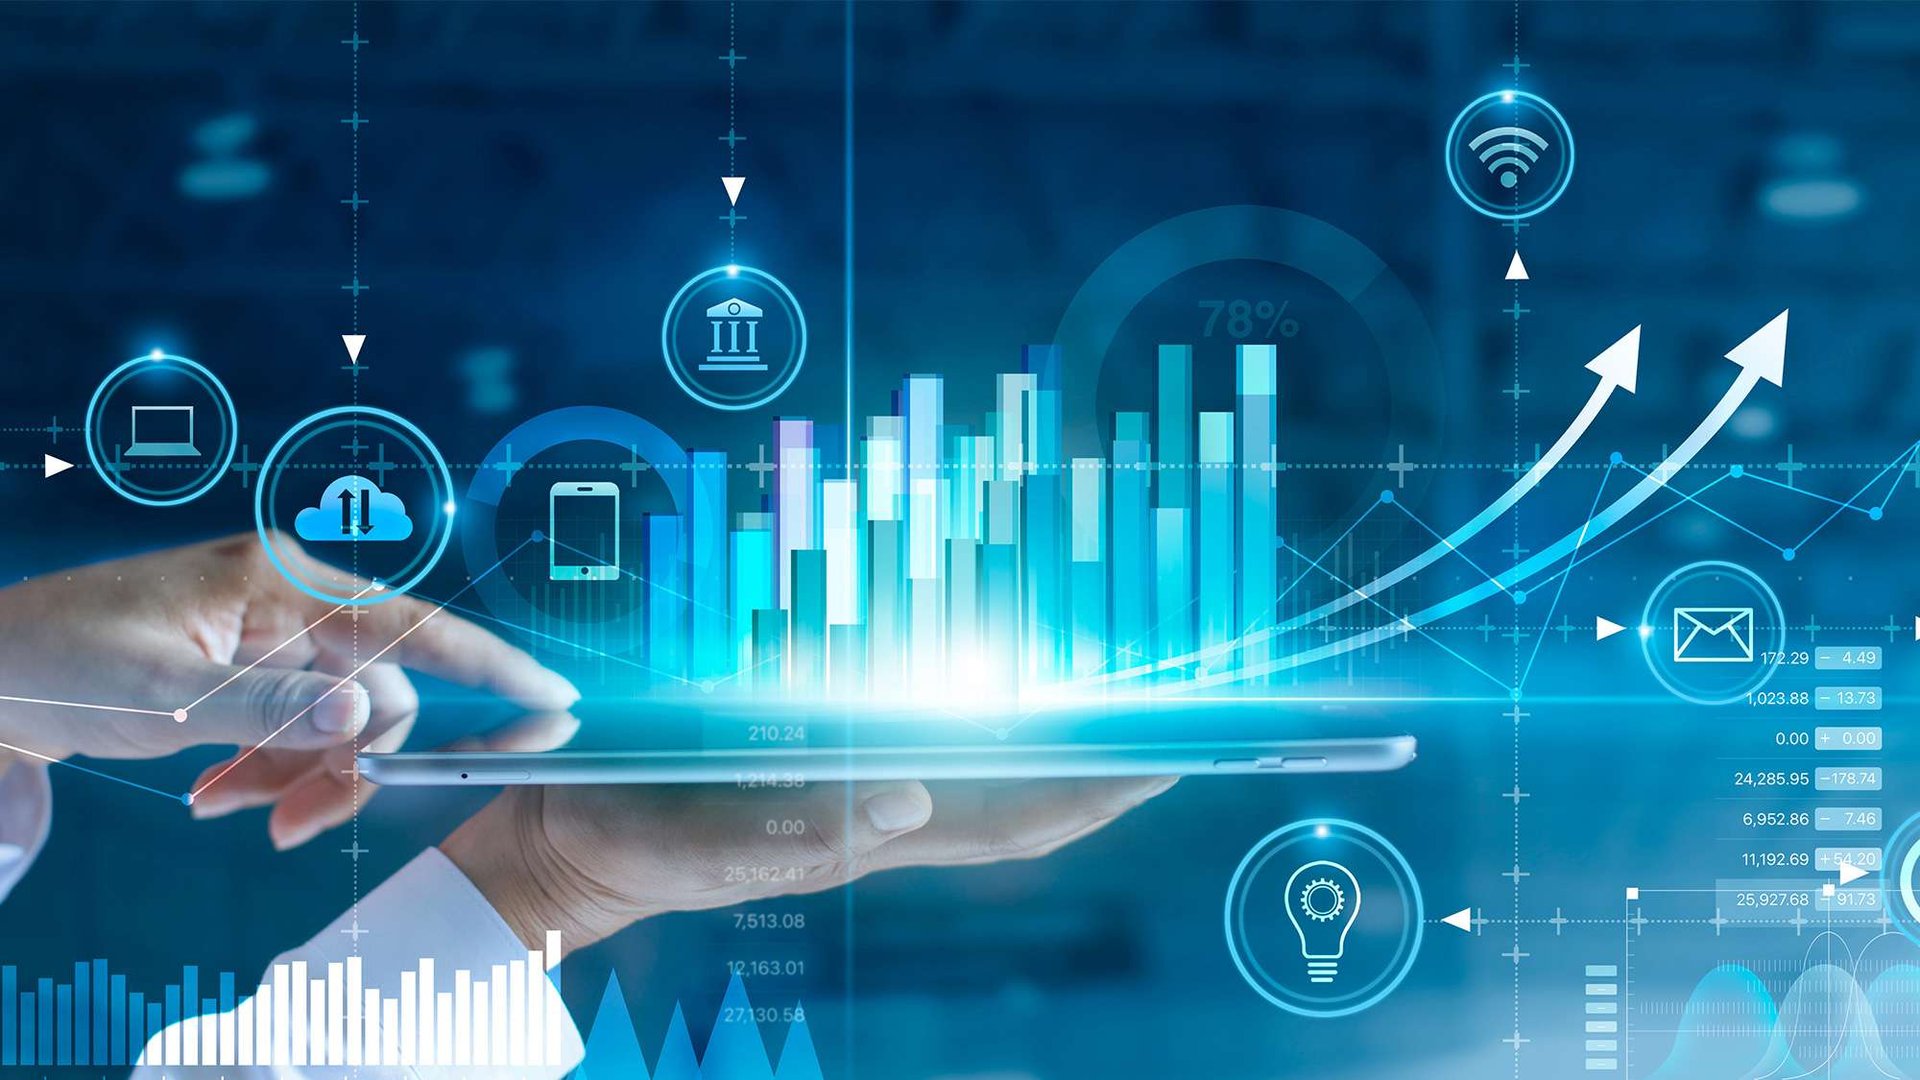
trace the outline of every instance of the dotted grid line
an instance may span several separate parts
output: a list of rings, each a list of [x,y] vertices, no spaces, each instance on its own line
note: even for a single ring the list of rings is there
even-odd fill
[[[1514,923],[1511,929],[1512,1063],[1514,1080],[1521,1078],[1521,939],[1522,899],[1521,895],[1522,799],[1522,711],[1521,640],[1517,633],[1512,639],[1512,763],[1511,832],[1512,836],[1511,899]],[[1521,377],[1520,280],[1511,282],[1512,364],[1512,458],[1516,472],[1520,467],[1521,425]],[[1520,69],[1520,0],[1514,0],[1512,22],[1512,55],[1513,85],[1517,88]],[[1521,555],[1520,506],[1512,510],[1512,552],[1517,563]],[[1519,207],[1519,184],[1515,184],[1513,191],[1516,221]],[[1512,230],[1517,254],[1519,229]]]
[[[737,176],[737,134],[736,115],[737,93],[736,6],[734,0],[728,0],[728,117],[729,123],[728,154],[729,163],[727,176]],[[730,200],[729,227],[729,265],[737,262],[735,242],[738,216],[734,211],[738,208]]]
[[[1079,458],[1065,464],[1021,464],[1022,474],[1066,473],[1080,471],[1160,472],[1237,470],[1255,472],[1322,471],[1394,471],[1401,466],[1396,462],[1299,462],[1115,464],[1102,459]],[[664,463],[628,461],[558,463],[524,462],[448,462],[449,471],[603,469],[629,471],[672,471],[710,469],[775,472],[782,468],[773,462],[748,461]],[[1686,467],[1691,474],[1741,470],[1745,479],[1768,481],[1759,471],[1785,471],[1779,463],[1693,463]],[[1794,463],[1792,471],[1858,472],[1888,470],[1889,462]],[[1648,473],[1660,467],[1661,462],[1581,463],[1562,461],[1553,471],[1602,471],[1620,466]],[[1509,463],[1414,464],[1407,467],[1439,471],[1525,472]],[[937,465],[915,466],[916,470],[961,474],[995,472],[1001,468],[997,461],[969,465],[946,461]],[[871,471],[904,470],[904,465],[879,465],[868,461],[849,464],[788,466],[798,472],[838,470]],[[275,468],[327,470],[366,463],[289,462]],[[204,466],[187,463],[140,463],[141,471],[202,470]],[[0,463],[0,470],[41,470],[42,461]],[[382,462],[379,468],[402,471],[426,468],[418,463]],[[238,473],[258,471],[253,464],[237,462],[226,471]],[[1920,462],[1900,466],[1899,471],[1920,477]],[[76,470],[93,469],[92,463],[74,463]],[[1822,496],[1795,488],[1796,492],[1818,500]],[[1896,465],[1911,452],[1905,449],[1895,460]]]
[[[345,852],[350,860],[350,947],[352,956],[359,958],[362,932],[359,919],[363,892],[361,877],[361,777],[357,758],[362,749],[363,729],[355,732],[352,742],[352,756],[347,764],[350,804],[350,846]],[[354,334],[361,333],[359,268],[360,264],[360,124],[351,126],[351,202],[349,206],[351,223],[352,325]],[[360,93],[360,2],[353,0],[351,7],[351,96],[354,117],[359,117]],[[351,614],[350,655],[350,671],[360,669],[360,620],[356,611]],[[356,409],[360,404],[360,366],[356,357],[349,357],[349,365],[352,401]],[[359,570],[359,546],[353,545],[353,567],[356,574]],[[359,1077],[359,1067],[355,1064],[350,1075]],[[360,443],[356,432],[353,442]]]

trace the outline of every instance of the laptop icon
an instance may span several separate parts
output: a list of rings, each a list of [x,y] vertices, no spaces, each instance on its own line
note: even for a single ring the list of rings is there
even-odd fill
[[[129,457],[200,457],[200,451],[194,446],[194,406],[136,406],[131,407],[131,444],[124,453]]]

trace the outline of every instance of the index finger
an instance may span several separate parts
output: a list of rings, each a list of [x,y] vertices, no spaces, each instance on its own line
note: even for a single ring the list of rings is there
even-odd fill
[[[509,642],[441,606],[408,596],[397,596],[374,605],[331,614],[312,629],[313,636],[323,646],[363,657],[362,663],[383,660],[464,686],[484,690],[531,711],[565,711],[582,696],[570,682]]]

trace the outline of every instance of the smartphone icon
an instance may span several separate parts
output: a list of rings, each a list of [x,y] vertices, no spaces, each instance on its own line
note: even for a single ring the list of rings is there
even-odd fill
[[[619,575],[620,531],[619,489],[611,482],[559,482],[551,486],[549,496],[549,568],[551,581],[614,581]]]

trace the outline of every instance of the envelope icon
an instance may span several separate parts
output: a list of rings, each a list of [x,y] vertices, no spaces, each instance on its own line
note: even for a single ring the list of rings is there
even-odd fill
[[[1714,607],[1675,607],[1673,611],[1674,635],[1673,659],[1677,663],[1751,663],[1754,659],[1754,610],[1750,608]]]

